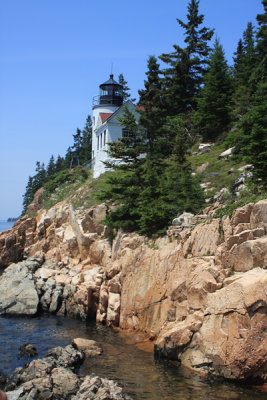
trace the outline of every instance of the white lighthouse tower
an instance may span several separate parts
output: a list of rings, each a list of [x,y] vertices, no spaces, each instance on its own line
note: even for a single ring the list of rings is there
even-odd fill
[[[93,97],[93,118],[92,141],[92,157],[93,177],[96,178],[100,175],[105,172],[105,166],[102,161],[111,161],[107,152],[108,148],[108,143],[116,141],[121,137],[123,137],[126,133],[126,129],[121,125],[117,119],[117,117],[123,114],[123,105],[127,106],[131,112],[134,112],[137,116],[136,107],[130,100],[123,104],[123,89],[122,85],[115,81],[113,76],[111,73],[109,80],[108,80],[99,86],[100,90],[100,95]]]

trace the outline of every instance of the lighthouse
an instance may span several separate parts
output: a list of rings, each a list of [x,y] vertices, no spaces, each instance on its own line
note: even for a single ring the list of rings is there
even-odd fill
[[[99,85],[99,94],[93,98],[93,115],[92,138],[92,159],[93,177],[96,178],[106,171],[106,168],[103,162],[108,161],[113,161],[110,157],[107,152],[110,141],[111,142],[117,141],[118,139],[126,134],[126,128],[120,125],[117,117],[123,114],[123,107],[125,106],[138,117],[135,105],[129,100],[123,104],[123,89],[122,85],[114,80],[114,76],[111,74],[109,79],[105,82]]]

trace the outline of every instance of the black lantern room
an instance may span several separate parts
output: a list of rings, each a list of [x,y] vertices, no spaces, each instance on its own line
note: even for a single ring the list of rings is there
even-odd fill
[[[108,104],[117,106],[121,106],[123,102],[123,92],[122,94],[123,89],[122,85],[117,82],[113,79],[114,77],[112,73],[109,80],[100,85],[100,93],[99,104],[102,105]]]

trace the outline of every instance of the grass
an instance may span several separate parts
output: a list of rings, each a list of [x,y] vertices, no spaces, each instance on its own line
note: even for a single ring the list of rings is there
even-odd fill
[[[230,190],[234,182],[240,175],[240,171],[237,169],[246,163],[237,161],[232,157],[225,159],[219,159],[219,155],[225,150],[223,143],[219,145],[215,145],[211,147],[210,152],[199,155],[191,155],[189,158],[193,171],[196,172],[197,168],[203,164],[208,163],[207,169],[201,173],[197,173],[197,177],[200,183],[210,182],[209,188],[213,189],[206,194],[206,198],[211,198],[224,187],[228,188]],[[231,173],[228,172],[231,170]]]
[[[43,203],[44,208],[48,209],[57,203],[67,199],[75,195],[76,191],[83,185],[85,181],[89,179],[90,175],[90,171],[78,166],[77,168],[60,171],[55,177],[46,183],[45,188],[45,194],[44,198]]]

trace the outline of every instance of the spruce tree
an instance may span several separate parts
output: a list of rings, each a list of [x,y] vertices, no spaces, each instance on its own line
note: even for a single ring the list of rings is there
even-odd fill
[[[204,85],[200,92],[200,95],[197,102],[197,111],[195,114],[195,121],[200,133],[203,137],[204,140],[213,141],[224,132],[226,131],[229,126],[231,119],[231,107],[232,85],[232,77],[226,61],[223,49],[217,38],[214,47],[210,57],[208,70],[204,78]]]
[[[50,179],[56,172],[56,168],[54,156],[52,155],[50,159],[46,169],[46,173],[47,179]]]
[[[239,135],[235,143],[237,152],[241,154],[246,162],[253,164],[253,178],[259,187],[263,186],[266,190],[267,186],[267,132],[267,115],[266,111],[267,107],[267,78],[266,80],[267,68],[267,0],[263,0],[262,3],[264,7],[264,14],[260,14],[256,17],[259,24],[259,29],[257,33],[257,42],[256,46],[257,58],[257,64],[252,76],[253,84],[256,88],[252,98],[252,104],[248,112],[242,118],[239,125]]]
[[[73,154],[71,147],[68,147],[64,160],[64,169],[68,169],[70,168]]]
[[[36,173],[32,178],[30,175],[26,188],[25,193],[23,196],[23,209],[22,213],[24,214],[27,210],[28,205],[31,203],[37,190],[44,186],[44,185],[46,181],[46,172],[45,168],[44,163],[41,164],[38,160],[36,163],[36,167],[35,171]]]
[[[28,206],[32,201],[34,196],[33,181],[33,177],[30,176],[28,180],[27,187],[26,185],[25,193],[23,196],[23,206],[22,215],[23,215],[27,212],[27,208]]]
[[[123,87],[122,91],[123,97],[123,103],[124,103],[129,100],[130,100],[134,103],[136,100],[135,98],[131,98],[130,89],[128,86],[128,82],[125,79],[123,74],[121,72],[118,77],[119,82],[122,86]]]
[[[63,169],[64,169],[64,158],[63,158],[59,155],[58,155],[55,165],[55,173],[57,173]]]
[[[256,60],[255,37],[254,28],[251,22],[249,22],[246,29],[243,34],[243,40],[240,39],[237,50],[235,54],[234,61],[234,88],[235,88],[233,96],[233,116],[235,120],[239,120],[249,109],[251,102],[251,98],[253,91],[253,86],[251,76],[256,64]]]
[[[128,100],[130,99],[131,95],[129,91],[130,91],[130,88],[128,87],[128,83],[124,78],[124,76],[121,72],[118,77],[119,82],[122,86],[123,87],[122,91],[123,97],[123,101],[124,103]]]
[[[92,122],[91,117],[92,116],[88,115],[86,121],[85,127],[82,131],[81,140],[81,144],[79,152],[79,156],[80,164],[82,165],[89,162],[91,159],[92,136]]]
[[[190,137],[188,136],[187,119],[182,115],[175,117],[168,117],[165,128],[166,130],[170,130],[176,134],[173,147],[173,152],[170,158],[168,166],[165,171],[164,178],[162,181],[162,194],[163,192],[162,204],[166,217],[165,227],[172,222],[170,221],[179,213],[186,211],[194,213],[198,212],[204,204],[204,194],[195,178],[192,175],[192,171],[191,166],[188,160],[188,154],[190,141]]]
[[[143,155],[145,139],[143,130],[140,129],[136,122],[135,115],[125,106],[123,115],[118,118],[122,126],[127,127],[127,136],[121,138],[116,142],[110,143],[108,153],[112,159],[117,161],[105,162],[106,167],[114,169],[115,173],[109,175],[106,181],[106,187],[99,195],[100,200],[111,200],[116,207],[107,215],[106,220],[107,225],[112,229],[117,229],[121,228],[126,231],[133,231],[138,229],[138,222],[139,215],[137,205],[139,194],[143,186],[142,175],[142,166],[144,162]]]
[[[165,78],[165,99],[167,108],[170,115],[175,115],[186,112],[190,109],[194,108],[196,100],[205,70],[210,49],[208,43],[213,35],[213,31],[205,27],[199,27],[203,24],[204,16],[199,13],[199,1],[195,0],[191,0],[188,6],[187,22],[185,23],[179,19],[176,20],[185,31],[185,39],[186,47],[183,48],[178,45],[173,45],[174,51],[168,54],[161,54],[160,59],[170,66],[163,71]]]
[[[165,118],[162,101],[162,78],[160,78],[160,67],[155,56],[150,56],[148,60],[148,71],[146,72],[147,78],[144,82],[145,88],[138,91],[140,98],[138,103],[140,116],[140,125],[146,130],[147,142],[146,154],[159,160],[160,160],[166,152],[165,148],[166,142],[166,138],[162,139],[162,133],[161,129]]]

